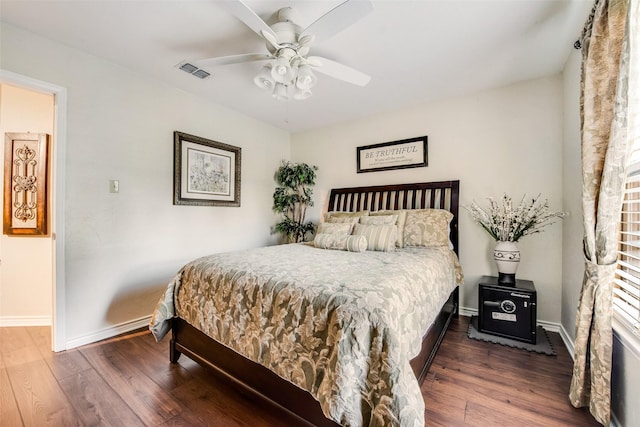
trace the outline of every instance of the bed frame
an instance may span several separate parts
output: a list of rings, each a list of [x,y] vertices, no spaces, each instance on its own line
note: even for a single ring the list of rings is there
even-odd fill
[[[319,404],[308,392],[288,382],[266,368],[240,355],[201,332],[178,317],[172,318],[172,338],[170,344],[170,361],[175,364],[182,353],[204,366],[209,367],[235,385],[280,407],[300,420],[301,424],[336,427],[338,424],[324,416]],[[328,211],[342,211],[437,208],[449,210],[454,215],[450,230],[450,238],[456,253],[458,253],[458,225],[459,181],[451,181],[332,189],[330,195],[328,205]],[[411,362],[411,367],[421,385],[452,318],[458,314],[459,292],[457,286],[438,315],[435,321],[423,339],[421,352]]]

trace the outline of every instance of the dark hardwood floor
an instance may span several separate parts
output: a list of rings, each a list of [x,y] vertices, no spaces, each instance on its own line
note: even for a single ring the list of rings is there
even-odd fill
[[[175,366],[168,361],[168,338],[158,344],[146,330],[60,353],[51,353],[49,327],[0,328],[0,426],[7,426],[200,426],[295,426],[299,423],[279,409],[262,403],[220,380],[213,373],[183,356]],[[558,334],[549,334],[558,356],[547,356],[469,339],[466,335],[469,318],[461,317],[454,321],[422,386],[422,392],[426,403],[425,424],[431,426],[598,426],[585,410],[572,408],[567,399],[572,362]]]

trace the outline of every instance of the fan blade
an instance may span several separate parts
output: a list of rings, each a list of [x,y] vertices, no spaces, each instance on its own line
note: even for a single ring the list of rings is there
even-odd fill
[[[364,17],[373,10],[373,3],[369,0],[347,0],[325,14],[310,25],[300,34],[301,37],[307,35],[314,35],[316,42],[327,39],[340,32]]]
[[[234,15],[257,34],[262,36],[263,31],[270,34],[277,39],[276,35],[270,27],[252,10],[244,3],[240,0],[225,0],[224,4],[228,11]]]
[[[303,46],[298,49],[298,54],[303,57],[304,57],[307,55],[308,55],[310,48],[307,46]]]
[[[366,86],[372,78],[370,76],[343,64],[333,61],[323,57],[311,56],[307,58],[310,65],[314,65],[314,71],[316,71],[337,79],[359,86]]]
[[[211,58],[201,59],[192,61],[193,63],[209,66],[225,65],[249,62],[257,61],[261,61],[268,60],[273,58],[273,56],[269,54],[251,53],[247,54],[243,54],[226,56]]]
[[[279,45],[277,40],[275,36],[271,33],[262,30],[261,34],[271,45],[276,50],[280,49],[281,46]]]
[[[298,45],[301,47],[306,47],[314,41],[315,37],[316,36],[310,35],[306,35],[298,38]]]

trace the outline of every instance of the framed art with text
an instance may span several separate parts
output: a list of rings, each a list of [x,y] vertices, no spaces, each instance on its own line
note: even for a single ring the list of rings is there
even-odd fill
[[[48,217],[47,196],[49,135],[45,133],[5,133],[4,172],[4,194],[3,233],[7,235],[46,236],[48,232]]]
[[[425,167],[428,165],[427,142],[427,136],[413,138],[359,147],[357,147],[357,173],[420,167]]]
[[[175,130],[174,135],[174,205],[217,206],[240,207],[241,174],[241,148],[181,132]]]

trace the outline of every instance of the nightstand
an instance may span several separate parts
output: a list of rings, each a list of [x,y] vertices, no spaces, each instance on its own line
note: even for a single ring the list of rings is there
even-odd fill
[[[535,344],[536,340],[537,315],[536,310],[536,291],[533,281],[517,279],[515,285],[498,284],[498,277],[484,276],[479,280],[478,293],[478,331],[486,333]]]

